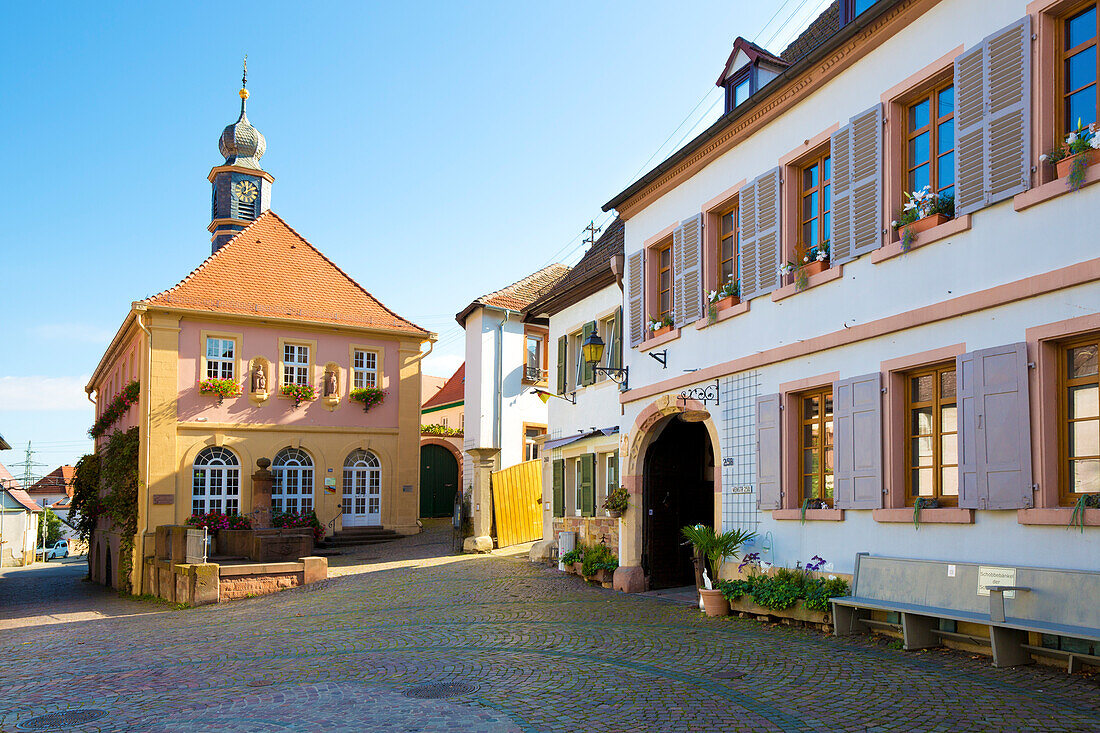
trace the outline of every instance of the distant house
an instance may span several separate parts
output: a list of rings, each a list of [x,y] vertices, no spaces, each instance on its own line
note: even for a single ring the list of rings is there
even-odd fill
[[[439,517],[452,515],[455,492],[462,485],[463,447],[463,419],[465,364],[461,364],[451,377],[429,394],[425,389],[425,400],[421,408],[421,478],[420,517]]]
[[[61,465],[25,489],[34,501],[42,507],[50,507],[54,504],[71,498],[73,493],[73,480],[75,473],[74,467],[69,465]]]
[[[25,490],[13,488],[0,489],[0,567],[23,566],[33,564],[35,555],[36,541],[39,529],[39,521],[43,509],[32,500]]]

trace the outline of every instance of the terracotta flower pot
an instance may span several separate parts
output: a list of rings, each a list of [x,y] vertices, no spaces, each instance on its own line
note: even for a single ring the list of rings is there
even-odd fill
[[[573,564],[574,573],[579,576],[583,576],[583,562],[578,561]]]
[[[1058,178],[1064,178],[1068,176],[1075,162],[1078,157],[1085,156],[1085,164],[1087,168],[1100,163],[1100,150],[1090,149],[1084,152],[1064,159],[1055,164],[1057,174]]]
[[[903,231],[907,227],[914,234],[918,234],[934,227],[946,223],[951,218],[941,213],[937,213],[922,218],[902,227]]]
[[[718,313],[740,303],[739,296],[727,296],[713,303],[714,311]]]
[[[729,603],[719,590],[700,588],[699,592],[702,598],[705,612],[707,616],[725,616],[729,614],[730,608]]]
[[[670,332],[674,327],[670,325],[666,325],[656,329],[652,331],[652,337],[657,337]]]
[[[608,509],[607,512],[609,517],[617,519],[622,517],[622,512],[618,510],[612,510]]]
[[[805,265],[803,269],[807,277],[809,277],[821,273],[829,268],[829,259],[824,260],[816,260]]]

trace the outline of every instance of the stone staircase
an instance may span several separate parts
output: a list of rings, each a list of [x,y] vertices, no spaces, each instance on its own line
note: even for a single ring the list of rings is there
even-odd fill
[[[397,539],[402,536],[392,530],[380,527],[348,527],[323,540],[325,541],[318,546],[327,549],[377,544],[388,542]]]

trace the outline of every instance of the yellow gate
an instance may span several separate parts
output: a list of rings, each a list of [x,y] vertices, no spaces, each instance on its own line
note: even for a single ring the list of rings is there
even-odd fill
[[[493,473],[491,485],[498,547],[505,547],[541,539],[542,531],[542,476],[541,461],[536,458]]]

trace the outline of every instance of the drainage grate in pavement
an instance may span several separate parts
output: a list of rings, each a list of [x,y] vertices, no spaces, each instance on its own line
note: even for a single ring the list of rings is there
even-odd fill
[[[106,716],[107,712],[103,710],[93,709],[76,709],[42,715],[24,721],[17,726],[19,730],[36,731],[44,731],[55,730],[83,724],[97,720]]]
[[[403,692],[407,697],[423,699],[436,699],[456,697],[473,693],[479,689],[478,685],[460,682],[452,683],[431,683],[415,686]]]

